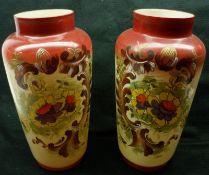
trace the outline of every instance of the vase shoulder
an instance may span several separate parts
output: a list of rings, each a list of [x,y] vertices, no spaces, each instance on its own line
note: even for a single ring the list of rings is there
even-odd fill
[[[79,28],[75,28],[75,29],[65,33],[61,33],[56,35],[44,36],[39,37],[35,36],[25,36],[17,35],[17,33],[13,33],[8,36],[4,42],[2,48],[2,54],[6,56],[5,57],[3,57],[8,59],[12,58],[14,53],[28,54],[28,52],[32,53],[36,51],[38,49],[43,48],[51,52],[53,52],[56,50],[62,50],[68,48],[74,48],[81,47],[84,45],[88,50],[92,50],[92,43],[90,38],[88,34],[83,30]]]
[[[176,49],[179,53],[181,55],[182,55],[182,53],[184,58],[187,54],[188,55],[194,51],[198,54],[198,58],[202,61],[204,61],[206,50],[204,45],[202,41],[197,36],[193,34],[187,37],[175,38],[170,38],[158,37],[141,33],[136,31],[131,28],[130,28],[119,35],[116,42],[116,51],[119,55],[122,48],[123,49],[129,47],[134,48],[141,47],[145,47],[146,45],[146,49],[155,51],[156,53],[160,52],[163,48],[167,47],[171,47]]]

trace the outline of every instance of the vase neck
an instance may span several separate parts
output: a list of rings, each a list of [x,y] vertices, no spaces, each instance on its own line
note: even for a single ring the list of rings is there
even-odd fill
[[[186,37],[191,35],[194,21],[194,15],[192,14],[179,11],[170,10],[158,9],[142,9],[140,10],[135,10],[133,13],[133,29],[138,32],[149,35],[153,36],[169,38],[173,38]]]
[[[38,10],[19,13],[15,15],[14,16],[16,28],[16,31],[17,35],[36,36],[43,36],[54,35],[67,32],[74,29],[75,25],[74,18],[74,13],[72,10],[56,9],[51,9],[47,10]]]

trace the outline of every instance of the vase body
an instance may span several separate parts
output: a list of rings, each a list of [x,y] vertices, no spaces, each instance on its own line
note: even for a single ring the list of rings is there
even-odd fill
[[[133,14],[133,28],[129,29],[121,34],[118,38],[116,44],[115,70],[116,82],[116,106],[118,142],[119,148],[126,162],[136,168],[147,171],[151,171],[159,169],[169,161],[174,153],[179,140],[193,100],[202,69],[205,57],[205,49],[203,43],[195,36],[191,34],[194,16],[183,12],[164,10],[152,9],[150,13],[148,8],[147,10],[136,10]]]
[[[89,36],[82,30],[74,26],[74,12],[70,10],[42,10],[36,11],[22,13],[15,15],[16,27],[17,31],[9,36],[5,41],[2,48],[2,53],[5,67],[10,87],[19,117],[21,123],[27,140],[33,155],[40,165],[46,169],[58,171],[70,168],[77,164],[81,159],[86,151],[87,145],[89,121],[91,76],[92,62],[92,45]]]

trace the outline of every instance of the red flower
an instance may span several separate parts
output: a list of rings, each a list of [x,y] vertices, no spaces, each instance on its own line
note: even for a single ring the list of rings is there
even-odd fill
[[[162,108],[168,111],[176,111],[177,110],[177,106],[171,101],[162,101],[160,105]]]
[[[56,104],[52,105],[47,103],[40,107],[36,112],[37,116],[34,118],[39,121],[43,124],[51,123],[55,123],[57,119],[62,113],[62,108],[61,110],[62,103],[58,102]]]
[[[73,95],[69,95],[66,97],[66,101],[65,108],[68,112],[73,112],[74,111],[76,106],[75,103],[75,96]]]
[[[145,104],[146,100],[147,102],[147,97],[143,94],[141,94],[136,97],[136,101],[141,104]]]
[[[66,102],[69,104],[74,104],[75,102],[75,97],[72,95],[68,95],[66,99]]]
[[[35,112],[39,115],[43,115],[49,112],[52,106],[53,105],[47,103],[44,105]]]

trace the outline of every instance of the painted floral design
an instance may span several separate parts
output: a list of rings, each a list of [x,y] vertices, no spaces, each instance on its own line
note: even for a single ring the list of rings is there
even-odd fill
[[[65,108],[68,112],[73,112],[75,109],[76,108],[75,97],[74,95],[68,95],[66,98],[65,103],[66,101]]]
[[[133,110],[131,111],[135,111],[138,113],[135,113],[136,117],[139,119],[145,120],[148,123],[152,123],[153,127],[156,128],[160,128],[168,126],[175,126],[177,123],[179,118],[178,117],[182,112],[180,104],[179,98],[175,97],[172,93],[164,92],[162,91],[158,96],[151,94],[150,90],[136,87],[138,88],[135,88],[131,89],[131,100],[129,105],[129,109]],[[146,82],[151,83],[145,79],[150,79],[150,77],[145,77],[143,82]],[[156,82],[156,86],[158,86]]]
[[[57,103],[53,105],[53,104],[46,103],[39,108],[36,112],[37,117],[36,115],[35,119],[41,122],[41,124],[54,123],[55,123],[57,119],[61,114],[62,116],[62,111],[61,113],[60,108],[62,104],[63,103],[59,102]]]
[[[59,102],[59,100],[53,104],[52,100],[49,100],[53,97],[49,97],[43,102],[42,100],[38,101],[38,108],[36,111],[36,115],[38,115],[34,118],[42,123],[40,124],[55,123],[59,117],[63,114],[64,114],[65,110],[68,112],[72,112],[75,111],[76,105],[76,99],[75,95],[71,94],[73,95],[68,94],[66,97],[65,101],[61,100]],[[77,101],[79,101],[78,99]]]
[[[132,98],[131,102],[134,107],[136,107],[137,111],[139,114],[143,114],[144,112],[145,109],[146,111],[147,107],[149,107],[150,106],[148,102],[148,98],[150,94],[150,93],[147,89],[147,91],[143,89],[134,89],[132,92]]]
[[[61,156],[68,157],[70,152],[79,148],[84,144],[86,144],[87,139],[89,115],[90,104],[91,72],[91,56],[90,51],[83,45],[76,48],[66,48],[60,53],[52,54],[43,48],[39,48],[34,56],[36,61],[33,64],[22,61],[21,54],[15,54],[14,59],[11,59],[10,65],[14,71],[15,75],[17,94],[18,103],[24,103],[24,110],[20,108],[22,118],[21,120],[23,127],[27,133],[32,132],[38,136],[41,136],[32,139],[33,144],[42,144],[42,147],[51,151],[56,152]],[[63,130],[65,130],[63,137],[55,143],[46,143],[45,139],[60,137],[60,133],[63,133]]]
[[[133,148],[133,149],[137,149],[144,153],[144,156],[149,156],[164,151],[169,144],[171,144],[171,140],[177,140],[178,135],[172,135],[166,140],[159,140],[156,142],[149,136],[150,132],[168,133],[173,129],[182,126],[189,111],[194,92],[190,84],[195,76],[197,68],[197,56],[195,51],[192,51],[193,56],[186,58],[179,58],[177,51],[174,47],[169,46],[161,49],[158,53],[155,53],[151,50],[147,49],[147,45],[136,46],[138,48],[133,48],[129,46],[121,50],[121,55],[116,57],[116,98],[117,110],[118,134],[118,138],[121,143]],[[159,73],[160,77],[156,77],[150,72],[154,72]],[[162,78],[162,73],[165,78]]]
[[[57,122],[57,120],[67,119],[69,117],[73,115],[69,113],[75,112],[76,108],[76,106],[79,106],[80,104],[80,97],[79,93],[76,93],[72,91],[65,91],[61,96],[65,98],[58,98],[58,99],[53,96],[49,96],[38,100],[32,105],[31,112],[30,116],[37,121],[40,122],[41,125],[50,124]]]
[[[153,107],[148,110],[152,111],[149,113],[152,114],[154,122],[160,127],[164,126],[167,124],[174,124],[177,120],[178,116],[182,115],[181,114],[181,109],[179,99],[175,97],[170,93],[163,92],[159,94],[159,99],[153,99],[151,102],[151,107]]]

